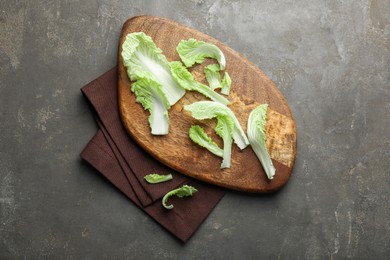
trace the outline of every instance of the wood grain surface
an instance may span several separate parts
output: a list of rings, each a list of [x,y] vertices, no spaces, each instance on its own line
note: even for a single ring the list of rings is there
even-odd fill
[[[120,113],[124,125],[127,130],[140,146],[157,159],[168,166],[188,176],[210,183],[227,188],[246,192],[265,193],[276,191],[286,184],[290,176],[296,155],[296,132],[295,123],[290,109],[285,99],[270,79],[252,63],[237,52],[213,38],[191,28],[186,27],[173,21],[151,16],[138,16],[127,20],[123,26],[119,44],[118,67],[119,80],[118,84]],[[268,180],[259,161],[250,146],[242,150],[233,144],[231,168],[225,169],[220,169],[221,159],[195,144],[188,138],[188,131],[191,125],[198,124],[204,127],[206,132],[222,147],[222,141],[215,133],[213,129],[216,123],[214,120],[198,121],[192,118],[187,112],[183,110],[183,106],[198,101],[208,99],[197,92],[189,92],[170,109],[169,114],[170,125],[169,134],[165,136],[151,136],[148,120],[149,113],[143,109],[141,105],[135,102],[135,95],[130,91],[131,83],[122,62],[121,47],[127,34],[140,31],[144,32],[151,37],[169,61],[177,61],[181,59],[176,51],[177,44],[183,39],[193,38],[213,43],[219,47],[225,55],[227,63],[226,70],[232,78],[232,84],[231,93],[228,98],[230,102],[229,106],[237,117],[245,131],[249,114],[259,104],[268,103],[266,131],[267,137],[267,146],[276,170],[276,174],[273,180]],[[190,70],[198,81],[207,84],[203,72],[204,66],[216,62],[210,59],[200,65],[193,66]]]

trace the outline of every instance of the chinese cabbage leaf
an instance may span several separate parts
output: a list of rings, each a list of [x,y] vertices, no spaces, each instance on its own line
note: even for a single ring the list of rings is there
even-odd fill
[[[205,148],[215,155],[221,157],[223,157],[223,150],[220,148],[218,146],[204,131],[204,129],[198,125],[192,125],[189,131],[189,136],[192,141]]]
[[[136,98],[136,102],[140,103],[144,108],[144,109],[150,111],[149,122],[151,129],[151,133],[154,135],[164,135],[168,134],[169,125],[168,110],[170,107],[168,100],[165,95],[161,88],[161,85],[154,81],[146,78],[141,78],[132,84],[131,90],[135,93]]]
[[[207,58],[213,58],[217,60],[220,66],[220,70],[224,70],[226,66],[226,62],[225,57],[221,50],[214,44],[196,40],[196,39],[190,38],[189,40],[181,40],[176,49],[186,67],[191,67],[196,63],[200,64]]]
[[[173,78],[170,72],[170,67],[166,58],[162,53],[161,49],[156,46],[151,37],[142,32],[129,33],[122,45],[122,50],[121,54],[123,59],[123,63],[126,68],[130,80],[135,81],[141,78],[148,78],[160,84],[164,93],[168,99],[170,105],[175,104],[180,98],[184,96],[185,92]]]
[[[170,196],[176,196],[180,198],[192,196],[193,194],[197,192],[197,189],[191,186],[187,185],[183,185],[182,187],[170,191],[163,197],[162,201],[162,205],[167,209],[172,209],[175,207],[171,204],[172,205],[167,205],[167,202]]]
[[[273,179],[276,170],[273,164],[267,149],[266,144],[266,133],[265,129],[268,104],[264,104],[259,106],[252,111],[249,116],[247,128],[247,132],[250,143],[253,150],[261,163],[266,174],[269,179]]]

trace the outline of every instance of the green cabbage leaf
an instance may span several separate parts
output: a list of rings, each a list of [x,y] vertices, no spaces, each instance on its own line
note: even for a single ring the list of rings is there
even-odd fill
[[[230,168],[231,164],[231,153],[232,149],[233,137],[234,122],[232,118],[224,116],[217,116],[217,125],[215,128],[216,133],[222,138],[223,142],[223,159],[221,164],[221,168]]]
[[[180,198],[186,197],[193,196],[193,194],[197,192],[197,189],[191,186],[187,185],[183,185],[182,187],[172,190],[165,194],[162,200],[162,204],[164,208],[169,209],[169,210],[174,208],[174,206],[172,204],[168,205],[167,204],[169,197],[174,196],[176,196]]]
[[[211,64],[207,66],[206,66],[204,70],[205,76],[208,82],[211,89],[214,90],[220,88],[221,88],[221,82],[220,69],[218,64]]]
[[[191,38],[189,39],[180,41],[176,49],[178,53],[186,67],[191,67],[196,63],[200,64],[207,58],[213,58],[217,60],[219,64],[221,70],[224,70],[226,66],[226,62],[225,57],[222,51],[214,44],[196,40],[196,39]]]
[[[247,126],[247,132],[250,144],[253,150],[261,163],[266,174],[269,179],[273,179],[276,171],[275,167],[274,167],[266,146],[266,129],[265,131],[267,109],[269,104],[262,104],[256,108],[250,113]]]
[[[223,80],[221,81],[220,69],[218,65],[216,64],[211,64],[209,65],[204,68],[205,76],[209,84],[210,88],[214,90],[220,88],[221,88],[221,93],[225,95],[229,95],[232,82],[230,77],[227,71],[225,71]]]
[[[225,95],[229,95],[231,87],[232,82],[230,77],[228,73],[228,72],[225,71],[224,78],[221,84],[221,93]]]
[[[142,78],[150,79],[160,84],[162,89],[168,100],[170,105],[175,104],[185,94],[185,90],[175,81],[170,72],[170,67],[166,57],[162,54],[162,50],[156,46],[151,37],[142,32],[135,32],[127,35],[123,44],[122,45],[122,49],[121,56],[128,75],[131,81],[135,81]]]
[[[189,131],[189,136],[192,141],[200,146],[205,148],[215,155],[221,157],[223,157],[223,150],[207,135],[202,127],[198,125],[192,125]]]
[[[144,178],[148,183],[155,184],[168,181],[173,179],[173,178],[172,174],[160,175],[161,174],[151,173],[153,174],[149,174],[145,176],[144,177]]]
[[[164,135],[168,134],[169,128],[169,120],[168,111],[170,108],[169,102],[167,98],[164,93],[160,84],[150,79],[146,78],[141,78],[132,84],[131,90],[135,93],[136,98],[136,102],[140,103],[144,108],[150,112],[149,119],[148,119],[152,135]]]

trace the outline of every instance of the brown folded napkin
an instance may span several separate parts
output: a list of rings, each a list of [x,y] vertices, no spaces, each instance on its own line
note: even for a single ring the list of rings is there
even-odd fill
[[[186,177],[178,173],[157,161],[140,148],[130,137],[121,123],[118,106],[117,87],[117,69],[113,68],[81,89],[82,92],[91,105],[95,113],[99,128],[96,134],[81,153],[81,157],[90,164],[102,174],[134,203],[148,214],[160,224],[183,242],[188,240],[224,195],[224,190]],[[192,185],[199,191],[191,197],[180,199],[174,197],[170,198],[170,203],[174,203],[174,209],[167,210],[161,206],[161,198],[169,191],[184,184]],[[144,176],[151,173],[165,174],[170,173],[174,176],[172,181],[157,184],[149,184],[144,180]]]

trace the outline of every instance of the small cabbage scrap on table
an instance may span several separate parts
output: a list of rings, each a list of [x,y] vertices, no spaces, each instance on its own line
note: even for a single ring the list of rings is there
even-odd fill
[[[276,169],[274,167],[266,146],[266,133],[265,129],[268,104],[262,104],[256,108],[250,113],[247,126],[247,132],[250,144],[253,150],[261,163],[266,174],[269,179],[273,179]]]
[[[175,207],[171,204],[172,205],[167,205],[167,204],[169,197],[174,196],[176,196],[180,198],[186,197],[193,196],[193,194],[197,192],[197,189],[191,186],[187,185],[183,185],[182,187],[170,191],[163,197],[162,202],[163,207],[167,209],[172,209]]]
[[[161,174],[151,173],[153,174],[149,174],[145,176],[144,177],[144,178],[148,183],[155,184],[168,181],[173,179],[173,178],[172,174],[160,175]]]

